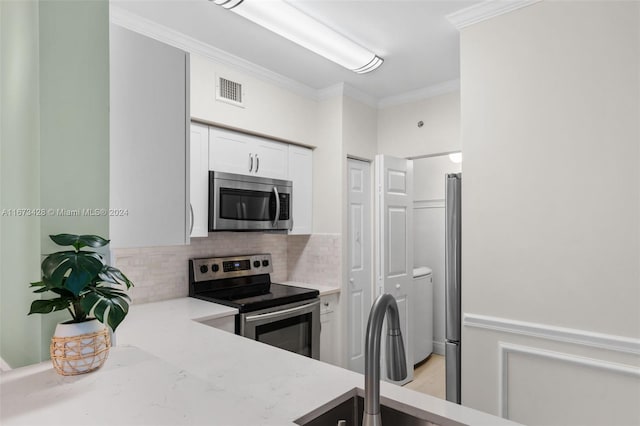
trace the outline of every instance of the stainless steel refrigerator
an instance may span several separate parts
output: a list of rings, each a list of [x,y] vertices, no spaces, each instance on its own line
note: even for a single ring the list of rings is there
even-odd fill
[[[461,400],[461,380],[460,376],[461,368],[461,177],[461,173],[446,174],[446,203],[445,207],[446,225],[445,254],[445,316],[446,320],[445,337],[446,400],[460,404]]]

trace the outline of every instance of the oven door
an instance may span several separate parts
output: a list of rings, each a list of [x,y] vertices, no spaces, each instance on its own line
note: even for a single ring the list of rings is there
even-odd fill
[[[209,231],[230,230],[284,230],[291,229],[293,222],[291,216],[291,195],[292,185],[291,181],[286,181],[214,172],[210,172],[209,217]]]
[[[240,314],[240,327],[239,334],[245,337],[312,358],[319,359],[320,330],[319,307],[321,301],[317,298],[310,301],[299,302],[278,307],[248,313]]]

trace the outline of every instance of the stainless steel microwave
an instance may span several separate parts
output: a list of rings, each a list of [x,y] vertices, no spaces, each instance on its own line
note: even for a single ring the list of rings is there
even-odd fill
[[[289,230],[293,227],[292,208],[292,182],[290,181],[210,171],[209,176],[209,231],[226,231]]]

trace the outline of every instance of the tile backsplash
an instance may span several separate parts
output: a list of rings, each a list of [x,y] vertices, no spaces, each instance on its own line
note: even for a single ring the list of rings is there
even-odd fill
[[[288,280],[297,282],[339,286],[341,282],[341,256],[342,250],[340,234],[314,234],[312,235],[297,235],[288,237]]]
[[[338,285],[340,281],[341,241],[339,235],[288,236],[279,234],[221,232],[211,233],[208,238],[193,238],[190,245],[180,246],[112,249],[111,256],[112,264],[123,271],[135,285],[128,293],[134,303],[144,303],[179,297],[188,296],[188,262],[189,258],[261,253],[271,253],[274,271],[270,276],[273,282],[294,281]]]

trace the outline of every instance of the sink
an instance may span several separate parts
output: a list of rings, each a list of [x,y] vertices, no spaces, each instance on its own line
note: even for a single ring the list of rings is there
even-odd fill
[[[361,426],[364,404],[364,390],[355,388],[330,402],[317,408],[294,421],[297,425],[306,426]],[[383,426],[465,426],[463,424],[411,406],[396,401],[381,397],[381,417]],[[346,423],[339,423],[342,419]]]

